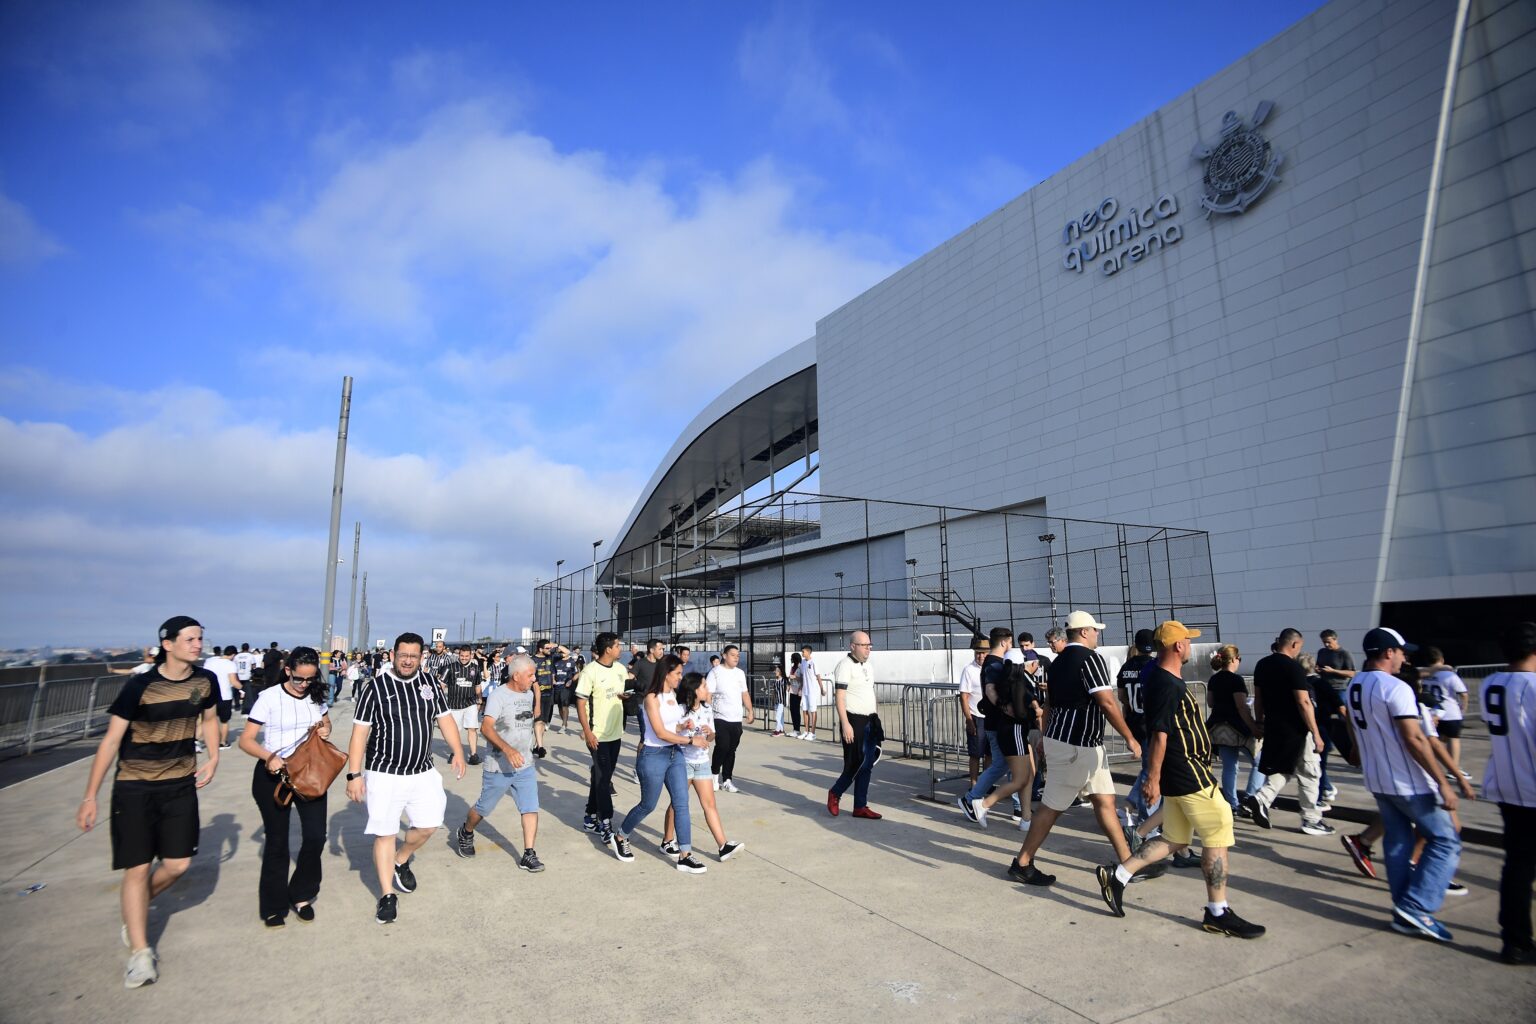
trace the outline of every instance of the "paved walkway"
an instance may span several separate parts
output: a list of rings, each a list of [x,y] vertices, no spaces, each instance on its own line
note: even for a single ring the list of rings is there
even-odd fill
[[[841,763],[837,747],[748,734],[740,754],[740,795],[720,795],[726,830],[748,850],[700,877],[679,874],[657,852],[660,811],[637,833],[637,862],[623,866],[579,829],[588,761],[576,735],[553,734],[542,774],[544,812],[538,849],[549,870],[532,876],[514,869],[517,817],[508,801],[481,831],[478,858],[460,861],[439,833],[417,859],[419,891],[401,898],[397,925],[377,927],[364,814],[335,790],[318,921],[268,933],[255,915],[261,823],[250,796],[251,760],[232,748],[203,800],[203,845],[191,873],[151,911],[151,932],[161,955],[161,982],[137,993],[122,990],[116,887],[105,826],[81,835],[71,821],[89,765],[83,760],[0,791],[0,1019],[8,1021],[271,1021],[273,1003],[295,1008],[279,1017],[338,1021],[436,1019],[652,1021],[666,1016],[725,1021],[866,1021],[911,1014],[927,1021],[1279,1021],[1317,1014],[1349,1024],[1536,1020],[1536,971],[1497,963],[1497,850],[1469,846],[1460,873],[1472,895],[1448,901],[1443,917],[1457,937],[1449,948],[1391,933],[1385,886],[1358,877],[1336,840],[1302,836],[1283,811],[1269,833],[1241,823],[1233,864],[1233,906],[1271,931],[1252,944],[1205,934],[1198,925],[1204,895],[1197,873],[1177,871],[1129,889],[1124,920],[1107,914],[1090,870],[1108,851],[1085,809],[1066,814],[1040,859],[1060,880],[1048,891],[1025,890],[1000,877],[1020,834],[1006,823],[983,833],[948,806],[914,798],[927,787],[923,768],[889,758],[879,765],[872,801],[887,817],[879,823],[826,815],[823,795]],[[456,826],[478,791],[478,768],[450,782],[448,821]],[[636,796],[627,752],[616,803],[627,810]],[[338,739],[345,739],[349,705],[338,711]],[[713,851],[699,822],[700,851]]]

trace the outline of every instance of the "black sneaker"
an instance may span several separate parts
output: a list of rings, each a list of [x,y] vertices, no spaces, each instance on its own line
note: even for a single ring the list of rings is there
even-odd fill
[[[1229,907],[1219,916],[1213,916],[1208,906],[1204,911],[1203,929],[1208,932],[1246,939],[1253,939],[1263,936],[1267,930],[1262,926],[1253,924],[1242,919]]]
[[[477,752],[469,755],[467,760],[467,764],[472,765],[478,765],[482,764],[482,756]]]
[[[382,925],[391,924],[395,922],[397,914],[397,896],[392,893],[384,896],[378,900],[376,912],[376,922]]]
[[[594,815],[587,814],[583,816],[582,827],[583,831],[590,833],[597,833],[601,830],[598,821]]]
[[[1172,867],[1181,869],[1200,868],[1202,860],[1201,856],[1186,850],[1173,854],[1171,859]]]
[[[1257,796],[1244,796],[1242,805],[1249,813],[1255,824],[1264,829],[1271,829],[1271,823],[1268,809],[1258,801]]]
[[[742,842],[729,842],[719,848],[718,856],[721,861],[725,861],[730,859],[746,845]]]
[[[1149,864],[1133,875],[1132,882],[1139,882],[1159,877],[1167,873],[1168,867],[1168,861],[1158,861]]]
[[[635,859],[627,839],[616,834],[610,834],[610,844],[618,860],[624,863],[631,863]]]
[[[675,840],[666,840],[661,845],[660,850],[665,854],[673,856],[677,855],[682,851]]]
[[[604,821],[599,824],[597,835],[601,844],[605,846],[609,846],[613,843],[614,835],[610,822]]]
[[[474,839],[474,834],[462,826],[456,832],[453,845],[456,853],[462,858],[470,858],[475,856]]]
[[[537,758],[542,759],[546,757],[547,753],[546,749],[542,746],[533,747],[533,752]]]
[[[680,858],[676,863],[677,870],[681,872],[696,874],[701,874],[707,872],[707,867],[690,853]]]
[[[1054,884],[1056,876],[1044,873],[1033,865],[1020,866],[1015,858],[1011,862],[1006,874],[1009,879],[1024,884],[1034,886],[1048,886]]]
[[[1528,944],[1506,944],[1501,948],[1500,958],[1503,963],[1509,965],[1520,965],[1536,963],[1536,945]]]
[[[536,853],[532,848],[528,848],[524,852],[518,863],[518,867],[531,873],[537,873],[544,870],[544,865],[538,857]]]
[[[1104,901],[1114,916],[1121,917],[1125,916],[1122,902],[1125,884],[1119,881],[1116,874],[1116,865],[1101,865],[1096,868],[1096,874]]]
[[[962,810],[970,822],[976,823],[978,819],[971,799],[966,794],[962,794],[957,801],[958,805]]]
[[[417,887],[417,882],[410,866],[411,861],[415,858],[411,857],[406,863],[395,865],[393,876],[393,886],[400,893],[409,894],[414,892]]]

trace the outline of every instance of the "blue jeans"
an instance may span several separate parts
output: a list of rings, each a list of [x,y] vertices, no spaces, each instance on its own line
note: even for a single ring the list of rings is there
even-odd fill
[[[993,786],[997,785],[1009,771],[1007,761],[1003,754],[996,734],[988,729],[985,734],[991,759],[987,768],[980,773],[975,784],[966,794],[967,799],[974,801],[983,799]]]
[[[854,743],[843,742],[844,769],[830,790],[840,798],[852,784],[854,790],[854,809],[866,807],[868,803],[868,792],[873,765],[879,747],[869,726],[870,716],[849,713],[847,717],[854,734]],[[841,733],[841,727],[837,724],[836,729]]]
[[[683,851],[691,850],[691,827],[690,823],[687,773],[681,748],[669,745],[665,747],[644,746],[638,758],[637,767],[641,788],[641,801],[625,815],[618,832],[627,839],[636,827],[656,808],[663,786],[667,790],[674,810],[677,842]]]
[[[1127,803],[1134,812],[1143,820],[1150,817],[1160,809],[1162,802],[1161,798],[1151,807],[1147,807],[1140,788],[1149,776],[1150,751],[1150,742],[1142,741],[1142,758],[1140,771],[1127,796]]]
[[[1439,805],[1437,794],[1424,794],[1409,797],[1374,793],[1384,826],[1383,852],[1393,904],[1407,911],[1433,915],[1442,905],[1447,887],[1459,862],[1460,840],[1449,813]],[[1410,863],[1416,833],[1427,841],[1415,870]]]
[[[1236,793],[1236,782],[1240,758],[1246,758],[1250,764],[1250,773],[1244,796],[1253,796],[1263,787],[1265,777],[1258,769],[1257,764],[1246,748],[1222,745],[1216,747],[1222,762],[1222,773],[1221,788],[1223,796],[1234,810],[1239,809],[1240,803]]]

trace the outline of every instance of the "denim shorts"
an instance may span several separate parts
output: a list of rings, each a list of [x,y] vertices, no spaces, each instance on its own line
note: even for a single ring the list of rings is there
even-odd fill
[[[521,814],[539,812],[539,806],[536,771],[533,765],[529,764],[515,772],[507,773],[489,769],[483,771],[481,795],[474,806],[475,811],[483,817],[487,817],[503,797],[510,791]]]
[[[688,760],[684,762],[688,780],[692,781],[698,779],[713,779],[711,760],[706,759],[701,761],[692,761]]]

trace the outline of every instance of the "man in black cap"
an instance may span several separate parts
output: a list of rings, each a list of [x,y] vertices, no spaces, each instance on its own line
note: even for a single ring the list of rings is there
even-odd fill
[[[1131,788],[1126,801],[1125,823],[1127,830],[1134,829],[1138,822],[1151,817],[1158,807],[1147,805],[1142,796],[1141,788],[1147,777],[1150,752],[1147,746],[1142,690],[1143,677],[1149,666],[1155,664],[1153,630],[1141,629],[1136,632],[1129,656],[1117,674],[1117,685],[1126,723],[1143,750],[1140,773]]]

